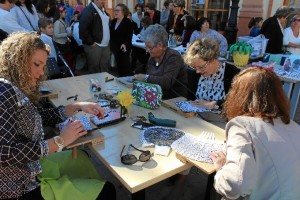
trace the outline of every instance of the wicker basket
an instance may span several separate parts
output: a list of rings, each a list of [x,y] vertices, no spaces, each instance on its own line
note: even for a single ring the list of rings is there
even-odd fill
[[[233,51],[233,56],[234,64],[239,67],[245,67],[248,63],[250,56],[250,54],[246,54],[242,53],[241,55],[238,51],[234,52]]]

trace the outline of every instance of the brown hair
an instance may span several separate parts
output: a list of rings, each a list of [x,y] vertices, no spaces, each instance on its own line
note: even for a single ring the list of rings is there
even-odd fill
[[[273,71],[266,69],[262,67],[252,67],[242,71],[237,75],[236,75],[233,81],[231,90],[229,92],[224,105],[223,110],[227,119],[231,119],[238,116],[248,116],[262,118],[273,124],[273,119],[279,117],[280,117],[284,124],[288,124],[290,121],[290,114],[289,116],[290,107],[289,102],[283,90],[281,81],[278,77]]]
[[[38,34],[21,32],[11,33],[1,44],[0,47],[0,77],[6,79],[10,81],[18,87],[33,103],[37,103],[39,99],[40,95],[39,90],[40,81],[41,81],[47,78],[42,76],[42,79],[38,81],[37,85],[33,87],[31,83],[32,78],[31,71],[29,64],[31,57],[35,51],[39,49],[46,51],[49,56],[50,52],[50,47],[42,42]]]

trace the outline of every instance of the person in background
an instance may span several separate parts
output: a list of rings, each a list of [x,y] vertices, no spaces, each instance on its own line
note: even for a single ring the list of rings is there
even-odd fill
[[[255,17],[251,18],[251,19],[248,24],[248,28],[251,29],[250,32],[249,36],[255,37],[259,35],[260,34],[260,30],[263,22],[263,18],[261,17]]]
[[[266,53],[276,54],[280,54],[283,53],[283,34],[286,23],[286,20],[288,16],[291,12],[290,8],[286,6],[282,6],[277,9],[277,10],[274,16],[271,17],[264,21],[262,25],[261,30],[260,32],[269,40],[267,44],[266,51]]]
[[[70,5],[69,4],[69,0],[65,0],[65,4],[64,6],[66,9],[66,14],[65,21],[68,28],[70,26],[74,11],[73,7]]]
[[[38,23],[39,17],[36,10],[35,6],[31,3],[31,0],[18,0],[15,4],[15,6],[9,11],[16,17],[19,24],[21,26],[25,29],[31,31],[38,31]]]
[[[132,18],[132,19],[137,25],[140,30],[141,28],[141,24],[140,22],[143,17],[144,17],[144,13],[143,11],[144,7],[143,4],[139,4],[139,3],[135,5],[135,11],[137,12],[133,13]]]
[[[193,80],[189,80],[189,84],[190,88],[195,87],[191,90],[196,94],[196,98],[197,98],[194,102],[194,106],[200,107],[208,109],[220,109],[229,90],[230,89],[233,77],[237,74],[240,70],[233,65],[226,62],[222,63],[223,62],[218,61],[219,51],[219,43],[216,39],[203,37],[203,38],[195,40],[188,49],[186,54],[184,58],[186,64],[195,70],[196,73],[200,74],[200,77]]]
[[[174,12],[170,13],[174,15],[169,15],[167,26],[167,31],[170,33],[177,35],[177,37],[181,37],[183,32],[184,27],[184,23],[182,19],[185,14],[184,11],[185,5],[185,1],[183,0],[174,0],[173,3],[173,11]]]
[[[110,32],[111,38],[110,47],[111,45],[111,50],[115,57],[118,69],[118,73],[119,77],[128,76],[132,75],[132,72],[130,66],[130,57],[132,42],[133,29],[131,21],[126,16],[128,15],[129,11],[128,7],[124,4],[117,4],[114,11],[115,18],[111,21]]]
[[[75,11],[78,11],[80,15],[81,12],[82,14],[82,12],[84,8],[84,6],[81,0],[77,0],[77,5],[76,3]]]
[[[169,99],[181,96],[186,97],[187,93],[186,88],[187,80],[187,76],[184,63],[181,55],[177,51],[172,49],[167,46],[168,40],[168,34],[163,26],[156,24],[148,27],[145,32],[145,40],[146,50],[151,55],[147,64],[147,70],[146,74],[135,74],[134,77],[135,80],[143,81],[160,85],[162,89],[163,99]]]
[[[155,24],[160,24],[160,13],[161,15],[160,11],[156,10],[155,7],[155,3],[151,2],[150,2],[146,4],[145,9],[145,16],[149,16],[151,19],[154,25]]]
[[[53,40],[57,50],[64,54],[66,54],[70,53],[69,50],[70,50],[68,44],[68,36],[72,35],[70,34],[72,33],[67,33],[67,27],[65,21],[66,14],[66,10],[64,6],[59,6],[56,11],[54,18],[54,23]]]
[[[49,55],[47,56],[50,57],[54,57],[56,61],[57,59],[57,55],[54,44],[52,39],[53,33],[53,24],[52,20],[51,20],[47,18],[40,18],[38,22],[38,26],[41,33],[40,37],[42,41],[46,44],[50,46],[51,50]]]
[[[184,47],[186,47],[188,42],[190,42],[190,38],[193,32],[195,31],[196,27],[196,21],[194,17],[192,16],[191,16],[185,15],[187,16],[183,16],[182,20],[184,21],[184,28],[183,33],[181,39],[181,45]]]
[[[40,94],[39,90],[41,83],[45,78],[46,62],[50,49],[40,38],[39,34],[19,32],[10,35],[0,46],[0,133],[0,160],[1,164],[0,169],[0,199],[33,199],[38,200],[43,199],[42,194],[49,198],[49,194],[60,192],[60,194],[70,195],[70,188],[75,189],[77,193],[90,199],[116,199],[115,187],[101,178],[93,165],[85,153],[81,151],[77,152],[77,159],[72,159],[72,152],[68,151],[62,151],[62,149],[87,133],[83,125],[79,120],[69,121],[61,130],[57,136],[48,139],[44,139],[44,135],[43,126],[53,126],[58,123],[62,122],[69,117],[74,115],[74,111],[82,110],[83,112],[104,117],[104,111],[97,103],[85,102],[78,102],[56,108],[44,108],[39,104]],[[45,177],[45,179],[55,181],[59,186],[48,190],[44,184],[37,181],[37,176],[44,175],[46,176],[47,172],[46,168],[52,172],[59,172],[57,177]],[[63,168],[67,169],[69,165],[76,169],[70,169],[70,174],[63,174]],[[75,183],[80,189],[83,185],[87,191],[79,190],[71,186]],[[51,163],[55,163],[61,169],[51,168]],[[77,168],[87,170],[82,174]],[[69,182],[60,182],[62,179],[71,181]],[[61,183],[67,183],[67,188]]]
[[[43,18],[48,16],[48,13],[50,9],[50,1],[48,0],[38,0],[36,6],[36,8],[39,18]]]
[[[171,12],[173,12],[173,0],[166,0],[164,3],[161,13],[160,20],[160,24],[166,28],[167,28],[168,19]]]
[[[140,31],[138,27],[137,23],[132,20],[132,13],[130,12],[128,12],[127,18],[130,19],[130,20],[132,24],[133,30],[133,34],[138,35]]]
[[[221,57],[225,57],[227,54],[228,44],[226,38],[222,35],[216,31],[212,29],[210,29],[210,21],[209,19],[205,17],[201,17],[197,22],[196,26],[196,30],[193,32],[190,39],[190,43],[191,43],[197,39],[205,37],[211,38],[215,38],[219,43],[219,44],[220,50],[219,48],[220,55]]]
[[[290,119],[290,108],[289,101],[284,93],[281,81],[277,75],[272,71],[261,67],[251,67],[244,70],[234,78],[232,87],[226,99],[223,110],[226,118],[231,121],[228,122],[225,130],[227,139],[226,144],[226,152],[213,152],[210,156],[217,170],[214,180],[214,186],[217,192],[227,199],[300,199],[300,190],[295,186],[300,184],[300,175],[299,171],[300,159],[299,135],[300,126]]]
[[[104,0],[93,0],[83,11],[80,18],[79,27],[79,36],[82,41],[85,53],[87,57],[87,61],[89,73],[107,72],[110,66],[110,62],[111,54],[109,45],[110,39],[110,31],[109,26],[110,20],[108,14],[103,6],[105,2]]]
[[[146,71],[146,65],[148,61],[149,57],[149,55],[145,49],[133,46],[132,45],[131,63],[131,68],[134,73],[145,73]],[[142,28],[138,36],[142,42],[145,38],[145,32],[147,28],[151,25],[152,25],[152,21],[149,16],[145,16],[141,21]],[[137,61],[139,61],[141,65],[139,66],[137,66]]]
[[[286,50],[292,54],[300,54],[300,35],[299,31],[300,27],[300,15],[295,15],[291,20],[291,26],[287,28],[284,30],[283,43],[287,48]]]
[[[76,42],[79,47],[83,48],[82,45],[82,41],[79,37],[79,21],[81,16],[80,13],[76,13],[79,11],[75,11],[74,14],[74,20],[71,25],[72,34],[74,39],[75,39]]]
[[[17,19],[10,11],[13,7],[15,2],[14,0],[0,0],[0,20],[1,18],[0,29],[9,34],[13,32],[22,31],[29,31],[19,25]]]

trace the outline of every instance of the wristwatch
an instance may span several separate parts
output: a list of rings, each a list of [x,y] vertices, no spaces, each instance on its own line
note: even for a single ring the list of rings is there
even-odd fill
[[[218,110],[219,109],[219,105],[215,104],[213,109]]]
[[[52,139],[54,139],[55,144],[59,147],[57,151],[57,152],[61,152],[64,147],[64,139],[63,138],[59,136],[56,136]]]

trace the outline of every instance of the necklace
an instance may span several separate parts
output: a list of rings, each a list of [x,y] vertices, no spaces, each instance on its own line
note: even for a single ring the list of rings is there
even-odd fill
[[[162,56],[159,58],[162,58],[158,60],[160,61],[156,61],[155,64],[156,67],[160,67],[159,66],[161,62],[164,58],[165,54],[165,51],[164,51]]]

